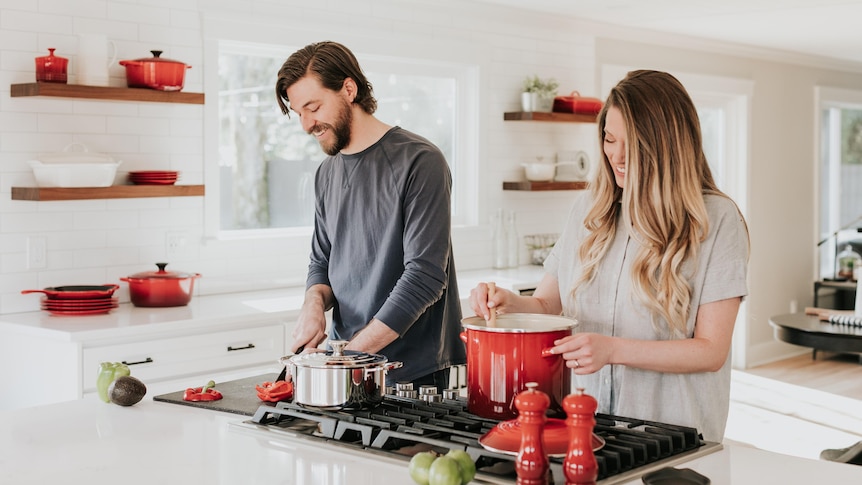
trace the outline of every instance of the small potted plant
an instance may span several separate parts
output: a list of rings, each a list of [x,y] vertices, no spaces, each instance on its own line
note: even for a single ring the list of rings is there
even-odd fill
[[[553,107],[553,100],[556,95],[559,84],[554,78],[542,79],[537,76],[532,76],[525,79],[523,84],[522,103],[522,111],[529,112],[535,111],[540,112],[551,112]]]

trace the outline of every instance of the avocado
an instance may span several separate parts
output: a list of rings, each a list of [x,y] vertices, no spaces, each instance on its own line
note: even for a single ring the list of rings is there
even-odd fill
[[[111,383],[108,389],[108,394],[111,402],[123,406],[131,406],[139,402],[144,396],[147,390],[145,384],[135,377],[129,376],[120,376]]]

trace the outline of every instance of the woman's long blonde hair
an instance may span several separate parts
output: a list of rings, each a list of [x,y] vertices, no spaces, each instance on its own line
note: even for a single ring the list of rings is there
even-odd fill
[[[704,200],[706,194],[724,195],[716,186],[703,151],[699,119],[695,106],[682,84],[674,77],[664,72],[640,70],[631,72],[612,89],[598,119],[599,140],[602,147],[608,108],[616,108],[622,113],[626,134],[626,172],[624,190],[617,186],[613,171],[602,149],[602,163],[591,186],[593,204],[584,221],[588,234],[578,250],[583,270],[573,289],[573,296],[582,285],[592,281],[615,236],[618,218],[623,217],[632,234],[641,246],[632,264],[633,292],[648,309],[657,332],[662,330],[659,319],[667,321],[670,337],[684,338],[691,305],[692,290],[688,280],[696,269],[689,261],[694,261],[701,243],[709,233],[709,222]]]

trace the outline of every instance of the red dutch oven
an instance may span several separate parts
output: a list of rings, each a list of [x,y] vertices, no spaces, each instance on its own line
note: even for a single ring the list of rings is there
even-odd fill
[[[154,57],[120,61],[119,64],[125,67],[128,87],[137,88],[148,88],[165,91],[180,91],[184,86],[185,70],[192,67],[181,62],[159,57],[163,51],[153,50],[152,53]]]
[[[164,270],[168,263],[156,263],[159,271],[150,271],[137,273],[128,277],[123,277],[119,279],[129,283],[130,297],[131,301],[135,306],[144,307],[171,307],[187,305],[191,301],[194,285],[194,281],[202,275],[195,273],[172,272]]]
[[[484,318],[478,316],[462,319],[462,326],[466,330],[459,335],[466,345],[468,409],[473,414],[489,419],[508,420],[517,417],[518,413],[514,405],[516,395],[527,389],[527,383],[538,383],[537,389],[546,393],[550,399],[549,411],[553,414],[565,413],[562,404],[563,398],[571,392],[571,378],[562,356],[544,352],[554,346],[554,341],[572,334],[576,321],[565,317],[539,314],[504,314],[496,317],[495,327],[489,327]]]

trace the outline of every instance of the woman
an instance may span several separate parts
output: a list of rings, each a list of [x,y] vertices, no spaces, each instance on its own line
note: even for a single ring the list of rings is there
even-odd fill
[[[731,338],[741,299],[747,295],[746,277],[749,245],[747,226],[735,203],[717,188],[703,152],[698,114],[692,101],[679,81],[665,72],[632,71],[612,89],[597,121],[604,161],[591,184],[591,191],[576,200],[562,235],[544,264],[547,273],[532,296],[522,296],[498,289],[489,300],[485,283],[471,291],[471,306],[487,319],[490,312],[564,314],[580,321],[575,334],[555,342],[554,353],[561,354],[575,374],[576,384],[598,399],[600,412],[695,427],[710,441],[722,441],[729,404]]]

